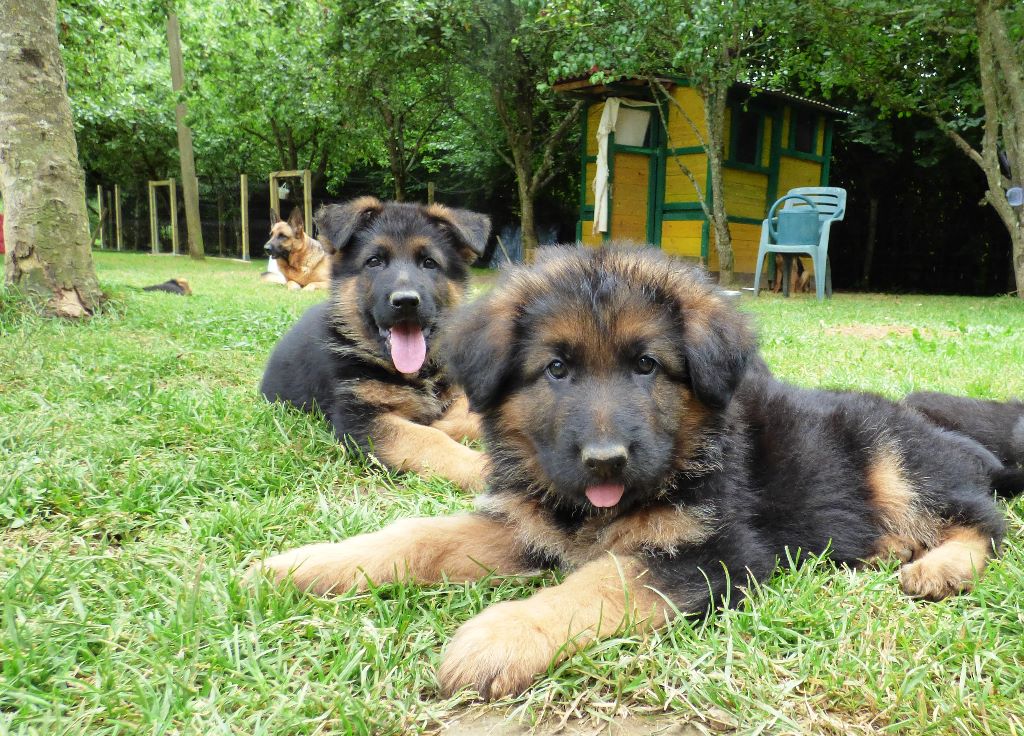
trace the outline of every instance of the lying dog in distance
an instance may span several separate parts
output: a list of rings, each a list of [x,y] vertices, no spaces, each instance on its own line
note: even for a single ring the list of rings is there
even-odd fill
[[[328,289],[331,271],[330,256],[334,249],[328,244],[324,244],[306,234],[301,209],[295,207],[287,222],[280,220],[277,212],[271,210],[271,226],[270,237],[264,246],[268,256],[276,261],[280,273],[266,272],[261,275],[263,282],[284,284],[290,289]]]
[[[418,583],[461,582],[558,566],[568,573],[562,583],[541,589],[528,599],[497,603],[462,625],[447,646],[438,676],[443,694],[470,687],[488,699],[520,692],[553,663],[631,623],[647,629],[664,625],[675,613],[703,615],[716,606],[739,603],[749,583],[769,578],[781,560],[828,553],[837,564],[857,566],[881,557],[901,560],[900,585],[912,597],[938,599],[970,589],[1000,544],[1006,524],[991,497],[991,480],[1000,463],[981,446],[938,428],[915,411],[874,395],[797,389],[776,380],[761,361],[747,320],[709,284],[703,272],[649,249],[548,249],[543,262],[512,271],[493,292],[459,312],[447,333],[446,345],[454,376],[482,417],[490,459],[488,487],[475,512],[447,517],[410,519],[337,543],[305,546],[270,558],[253,569],[324,595],[400,580]]]
[[[789,288],[786,293],[810,292],[810,279],[812,275],[811,271],[805,268],[800,257],[792,254],[789,272]],[[775,257],[775,276],[772,287],[772,292],[777,293],[784,291],[783,283],[786,272],[786,257],[777,253]],[[795,270],[791,267],[795,265]]]
[[[334,245],[332,294],[326,303],[312,307],[275,347],[262,378],[261,391],[268,400],[281,400],[307,411],[322,410],[339,439],[349,437],[392,469],[439,474],[468,489],[479,489],[484,481],[484,456],[456,440],[479,437],[478,419],[469,412],[465,395],[448,381],[438,361],[435,339],[442,318],[464,298],[469,266],[483,250],[491,227],[487,216],[442,206],[395,203],[364,197],[344,205],[326,205],[317,214],[317,224]]]
[[[175,278],[159,284],[143,287],[142,291],[157,291],[187,296],[192,296],[192,291],[188,281],[183,278]]]

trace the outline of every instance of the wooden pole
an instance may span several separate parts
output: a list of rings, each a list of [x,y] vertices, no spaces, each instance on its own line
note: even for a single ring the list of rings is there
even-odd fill
[[[304,200],[305,222],[305,229],[308,234],[312,235],[314,228],[312,217],[312,202],[311,179],[311,171],[307,169],[303,171],[302,181],[303,181]]]
[[[435,184],[433,181],[429,181],[427,185],[427,204],[433,204],[435,199]]]
[[[242,174],[240,178],[240,194],[241,202],[240,206],[241,214],[241,242],[242,259],[246,261],[250,260],[249,249],[249,228],[248,205],[248,182],[246,174]]]
[[[102,250],[104,246],[104,214],[103,189],[101,185],[96,185],[97,201],[98,225],[98,232],[99,246]]]
[[[108,233],[108,243],[110,239],[110,236],[114,234],[113,211],[113,202],[112,191],[108,189],[105,191],[106,203],[105,215],[106,223],[105,232]]]
[[[118,184],[115,184],[114,189],[115,229],[116,227],[116,249],[119,251],[123,250],[122,211],[121,204],[120,189]]]
[[[148,184],[149,210],[151,233],[151,251],[154,255],[159,253],[158,242],[155,185],[151,180]]]
[[[281,217],[279,195],[276,182],[277,178],[277,173],[271,173],[269,180],[270,199],[271,209],[279,217]]]
[[[171,223],[172,243],[172,251],[173,255],[179,255],[179,243],[178,228],[177,211],[176,188],[176,182],[174,178],[169,178],[170,204]]]
[[[199,210],[198,191],[191,130],[187,124],[187,107],[183,100],[184,79],[179,27],[177,15],[173,11],[168,13],[167,32],[173,90],[178,100],[175,111],[183,192],[185,203],[188,248],[191,258],[200,259],[204,258],[204,249]],[[172,213],[177,209],[175,203]]]

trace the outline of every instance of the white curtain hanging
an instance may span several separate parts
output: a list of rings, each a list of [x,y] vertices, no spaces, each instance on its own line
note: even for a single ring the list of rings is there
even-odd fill
[[[608,204],[609,182],[608,140],[611,133],[615,132],[619,119],[620,106],[635,107],[653,107],[656,103],[639,101],[609,96],[606,100],[597,132],[598,149],[595,178],[592,185],[595,196],[594,213],[592,234],[608,232]]]

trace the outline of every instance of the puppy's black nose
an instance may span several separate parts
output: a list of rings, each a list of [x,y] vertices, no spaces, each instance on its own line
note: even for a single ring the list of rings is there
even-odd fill
[[[587,468],[605,477],[609,477],[622,471],[628,460],[628,449],[623,445],[618,443],[610,442],[608,443],[594,443],[586,445],[581,452],[581,459]]]
[[[420,302],[420,295],[415,291],[400,291],[392,292],[389,296],[390,305],[397,310],[412,310],[419,306]]]

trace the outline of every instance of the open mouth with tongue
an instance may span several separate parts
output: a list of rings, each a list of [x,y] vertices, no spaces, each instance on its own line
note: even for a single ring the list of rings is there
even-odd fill
[[[426,359],[427,349],[424,331],[420,324],[412,322],[400,322],[393,325],[389,330],[381,328],[381,332],[386,340],[393,364],[400,373],[407,374],[414,374],[418,373]]]
[[[587,498],[595,507],[604,508],[610,508],[616,506],[622,498],[625,489],[624,484],[618,483],[605,483],[587,486],[585,493]]]

